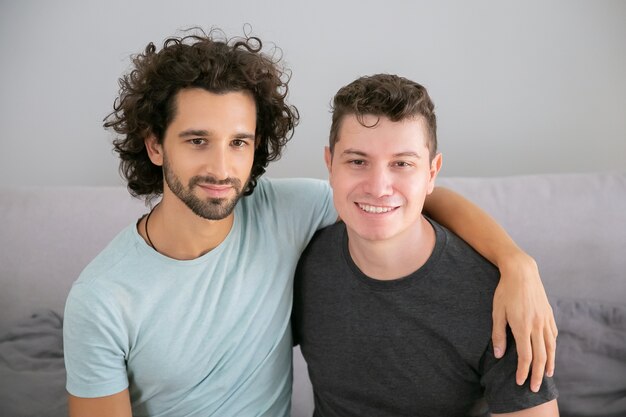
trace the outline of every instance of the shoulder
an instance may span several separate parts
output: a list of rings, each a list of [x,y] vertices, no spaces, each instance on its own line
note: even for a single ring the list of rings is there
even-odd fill
[[[334,278],[350,272],[343,269],[347,265],[344,252],[344,239],[346,236],[345,225],[342,221],[326,227],[317,231],[301,254],[297,266],[295,276],[295,292],[299,297],[306,287],[308,292],[313,287],[316,292],[326,288],[332,287],[333,293],[339,289],[335,286],[336,282]]]
[[[309,247],[312,248],[322,248],[326,245],[330,245],[339,244],[344,236],[346,232],[346,227],[344,221],[340,221],[325,227],[317,231],[311,240]]]
[[[70,289],[65,305],[65,322],[68,328],[79,328],[88,327],[96,323],[119,320],[119,302],[120,289],[128,285],[130,277],[135,269],[146,266],[145,259],[141,259],[137,256],[140,237],[136,231],[136,225],[133,223],[124,229],[86,266]]]
[[[458,266],[465,266],[472,265],[483,269],[489,272],[497,273],[497,268],[485,258],[476,251],[465,241],[448,229],[431,219],[428,219],[432,225],[436,233],[437,245],[441,250],[441,254],[447,262],[454,261],[453,265]]]
[[[132,254],[137,251],[139,243],[139,236],[136,230],[136,225],[133,223],[124,229],[84,268],[75,284],[81,283],[89,285],[103,279],[104,277],[116,275],[119,270],[124,268],[124,264],[133,258]]]
[[[344,223],[340,221],[317,231],[312,238],[305,250],[301,256],[301,263],[304,264],[312,260],[321,259],[329,259],[329,256],[340,253],[344,236],[346,232],[346,228]]]
[[[262,199],[270,197],[279,197],[297,199],[318,199],[328,197],[331,195],[330,187],[327,181],[318,179],[308,178],[287,178],[275,179],[261,178],[258,183],[252,195]]]
[[[307,230],[307,235],[310,228],[314,231],[335,221],[337,214],[333,204],[331,190],[327,181],[317,179],[303,178],[273,179],[261,178],[252,194],[242,199],[241,209],[246,218],[261,218],[266,219],[269,215],[271,221],[276,221],[291,228]]]
[[[428,263],[429,267],[428,271],[434,274],[440,282],[446,282],[448,286],[453,285],[457,294],[462,294],[461,299],[473,300],[477,307],[484,308],[491,305],[491,299],[498,284],[500,275],[498,269],[491,263],[477,252],[468,244],[452,232],[444,227],[429,219],[436,233],[436,244]]]

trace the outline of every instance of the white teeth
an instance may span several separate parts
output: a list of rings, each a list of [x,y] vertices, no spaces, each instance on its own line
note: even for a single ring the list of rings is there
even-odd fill
[[[358,204],[359,207],[364,211],[370,213],[385,213],[393,210],[393,207],[388,207],[374,206],[363,204]]]

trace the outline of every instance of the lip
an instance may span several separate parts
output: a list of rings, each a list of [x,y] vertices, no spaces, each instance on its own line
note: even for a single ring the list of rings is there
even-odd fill
[[[197,184],[198,188],[200,188],[208,197],[215,198],[223,198],[228,196],[231,192],[233,188],[232,186],[228,185],[203,184]]]

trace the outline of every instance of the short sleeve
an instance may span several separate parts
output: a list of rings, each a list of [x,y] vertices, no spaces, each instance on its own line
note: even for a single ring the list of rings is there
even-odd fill
[[[504,356],[500,359],[496,359],[493,353],[493,346],[491,342],[483,355],[481,374],[481,383],[484,387],[485,397],[492,413],[509,413],[535,407],[558,397],[558,392],[552,378],[544,377],[539,392],[535,393],[530,390],[529,377],[522,386],[517,385],[515,378],[518,358],[515,341],[510,330],[507,328],[507,348]]]
[[[110,395],[120,392],[128,387],[128,378],[125,364],[128,350],[128,341],[120,315],[112,304],[107,302],[107,298],[100,294],[95,287],[87,283],[77,282],[71,289],[65,307],[63,332],[65,364],[67,373],[66,389],[69,393],[78,397],[91,398]]]

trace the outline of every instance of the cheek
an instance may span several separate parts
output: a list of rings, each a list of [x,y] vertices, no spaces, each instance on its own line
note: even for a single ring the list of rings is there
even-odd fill
[[[430,181],[428,185],[427,194],[430,195],[433,191],[435,186],[435,182],[434,181]]]
[[[331,176],[329,179],[333,192],[334,196],[339,200],[344,200],[350,197],[352,193],[358,190],[358,182],[351,178],[346,175],[340,175]]]
[[[412,177],[403,179],[401,182],[397,183],[396,190],[404,195],[404,197],[410,201],[413,199],[423,199],[425,195],[430,193],[431,184],[429,182],[428,178],[421,176],[412,176]]]
[[[239,154],[235,155],[234,160],[232,161],[237,170],[238,170],[242,173],[249,173],[252,168],[254,164],[254,150],[246,152],[242,152]]]

